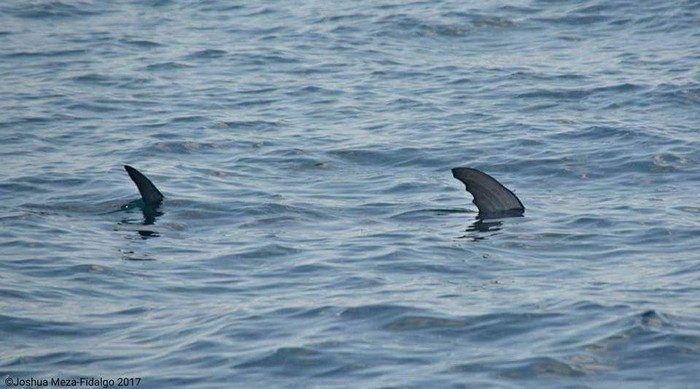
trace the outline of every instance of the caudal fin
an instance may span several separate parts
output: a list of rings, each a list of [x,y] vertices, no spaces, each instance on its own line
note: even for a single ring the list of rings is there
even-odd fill
[[[484,219],[516,216],[520,216],[524,213],[525,209],[522,203],[513,192],[508,189],[495,179],[487,174],[476,169],[470,168],[460,167],[452,169],[453,176],[465,184],[467,191],[472,194],[474,198],[473,202],[479,210],[479,218]]]
[[[156,187],[148,178],[136,169],[125,164],[124,167],[127,172],[136,185],[146,206],[153,208],[157,208],[164,198],[160,191]]]

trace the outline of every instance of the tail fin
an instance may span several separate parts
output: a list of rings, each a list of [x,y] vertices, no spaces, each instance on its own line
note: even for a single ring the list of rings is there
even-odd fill
[[[147,177],[131,166],[125,165],[124,167],[127,172],[136,185],[141,195],[144,202],[147,207],[156,208],[160,205],[164,197],[156,187]]]
[[[483,219],[516,216],[520,216],[524,213],[525,209],[523,205],[513,192],[508,189],[495,179],[487,174],[476,169],[460,167],[452,169],[454,177],[464,183],[468,192],[472,194],[474,198],[473,202],[479,210],[479,218]]]

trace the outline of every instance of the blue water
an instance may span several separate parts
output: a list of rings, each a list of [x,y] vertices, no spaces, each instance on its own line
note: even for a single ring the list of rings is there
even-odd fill
[[[128,1],[2,1],[0,12],[0,378],[140,377],[145,388],[193,387],[697,387],[700,363],[700,5],[698,1],[388,1]],[[525,217],[478,223],[471,197],[449,171],[458,165],[482,169],[515,191],[527,208]],[[121,165],[132,164],[150,177],[167,197],[154,224],[146,224],[139,208],[122,208],[140,197]]]

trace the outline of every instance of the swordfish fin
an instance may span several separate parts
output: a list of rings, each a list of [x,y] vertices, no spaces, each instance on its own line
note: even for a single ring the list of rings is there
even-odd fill
[[[157,208],[164,198],[160,191],[156,187],[148,178],[136,169],[130,166],[126,165],[124,167],[127,172],[136,185],[146,206],[152,208]]]
[[[452,169],[453,176],[465,184],[467,191],[472,194],[474,198],[473,202],[479,210],[479,218],[482,219],[520,216],[524,213],[525,209],[522,203],[512,191],[508,189],[495,179],[489,175],[476,169],[463,167]]]

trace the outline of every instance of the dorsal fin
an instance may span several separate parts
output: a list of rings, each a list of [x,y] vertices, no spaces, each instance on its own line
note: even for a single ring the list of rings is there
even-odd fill
[[[470,168],[461,167],[452,169],[453,176],[464,183],[467,191],[473,195],[474,199],[473,201],[479,210],[479,218],[483,219],[516,216],[521,216],[525,209],[522,203],[513,192],[508,189],[495,179],[487,174],[476,169]]]
[[[157,208],[164,198],[160,191],[156,187],[148,178],[136,169],[125,164],[124,167],[127,172],[136,185],[146,206],[153,208]]]

